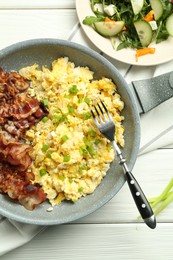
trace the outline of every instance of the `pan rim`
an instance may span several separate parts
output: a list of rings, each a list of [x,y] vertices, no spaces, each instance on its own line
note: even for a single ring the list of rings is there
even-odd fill
[[[139,115],[135,101],[133,96],[125,80],[121,75],[114,65],[105,58],[99,54],[95,51],[77,43],[71,42],[65,40],[49,38],[40,38],[38,39],[33,39],[20,42],[11,45],[5,48],[0,51],[0,62],[7,54],[9,55],[21,49],[30,47],[37,45],[46,45],[44,44],[56,45],[67,46],[67,47],[81,51],[97,60],[103,64],[109,69],[114,72],[118,75],[119,79],[125,88],[130,100],[132,101],[131,104],[135,119],[136,124],[135,127],[136,136],[135,143],[135,148],[134,153],[131,158],[130,170],[132,170],[136,160],[139,149],[140,139],[140,120]],[[117,192],[121,189],[125,182],[125,178],[122,178],[120,186],[118,190],[114,190],[109,193],[105,196],[102,199],[99,203],[95,204],[91,207],[82,212],[78,213],[76,217],[75,213],[72,218],[70,216],[62,221],[54,220],[48,221],[44,219],[38,219],[36,220],[29,217],[27,219],[19,215],[14,212],[10,212],[0,206],[0,214],[11,219],[24,223],[42,225],[52,225],[68,223],[79,219],[88,215],[92,213],[105,204],[115,196]]]

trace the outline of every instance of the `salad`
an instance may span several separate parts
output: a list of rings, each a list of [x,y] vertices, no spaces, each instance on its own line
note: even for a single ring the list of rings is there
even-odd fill
[[[104,37],[110,38],[113,48],[118,51],[124,48],[132,48],[136,50],[136,62],[140,56],[150,53],[155,53],[155,48],[150,47],[152,43],[159,43],[168,39],[169,35],[173,37],[173,0],[126,0],[122,1],[116,0],[90,0],[91,8],[93,12],[94,16],[86,16],[84,20],[83,19],[83,24],[90,26],[98,33]]]

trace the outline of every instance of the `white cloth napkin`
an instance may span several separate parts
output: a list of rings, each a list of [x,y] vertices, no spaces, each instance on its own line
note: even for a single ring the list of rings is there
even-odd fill
[[[161,147],[173,144],[173,119],[172,115],[173,101],[173,97],[148,113],[141,116],[141,142],[139,154],[140,156],[143,154]],[[40,232],[44,230],[47,227],[19,223],[15,221],[0,217],[0,256],[28,242],[35,236]],[[163,65],[158,66],[154,72],[153,77],[173,70],[173,61]],[[138,69],[138,74],[136,79],[134,74],[133,76],[133,80],[140,79],[139,78],[143,79],[142,73],[141,76]]]
[[[28,242],[35,236],[46,228],[45,226],[40,226],[28,224],[21,223],[11,220],[4,218],[0,216],[0,256]]]

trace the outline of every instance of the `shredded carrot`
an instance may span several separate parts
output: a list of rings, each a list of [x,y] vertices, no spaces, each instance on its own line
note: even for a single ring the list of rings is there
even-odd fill
[[[154,11],[152,10],[148,13],[147,14],[143,19],[148,22],[155,20],[154,19]]]
[[[122,30],[124,31],[127,30],[126,26],[124,26]]]
[[[141,49],[137,49],[136,52],[136,62],[138,62],[138,57],[148,54],[154,54],[155,52],[155,48],[145,48]]]
[[[105,22],[112,22],[114,20],[112,20],[108,17],[106,17],[105,20]]]

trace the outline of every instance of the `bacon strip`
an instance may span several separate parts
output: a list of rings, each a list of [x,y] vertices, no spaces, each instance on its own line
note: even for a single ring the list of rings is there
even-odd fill
[[[9,117],[13,117],[16,120],[25,119],[32,115],[32,114],[34,115],[39,108],[40,106],[40,104],[38,100],[34,98],[32,98],[25,93],[23,93],[21,94],[16,96],[14,99],[12,106],[9,107],[9,112],[8,110]]]
[[[40,102],[36,99],[31,97],[27,94],[26,93],[22,93],[15,96],[14,98],[7,102],[1,102],[0,107],[1,116],[0,120],[0,124],[4,130],[5,129],[8,132],[13,135],[17,135],[19,137],[28,129],[33,125],[39,121],[48,112],[43,108],[41,108],[41,106]]]
[[[46,200],[46,195],[42,189],[38,184],[32,184],[30,180],[30,179],[34,179],[34,174],[30,172],[22,173],[18,173],[14,168],[10,167],[9,166],[8,164],[4,164],[0,163],[0,190],[2,193],[6,193],[11,198],[19,201],[19,203],[23,205],[26,209],[31,210],[33,210],[36,206],[40,204]],[[29,176],[29,181],[28,179]]]
[[[8,194],[9,198],[15,199],[27,209],[31,210],[35,208],[35,206],[45,201],[46,195],[41,187],[37,184],[33,184],[34,178],[34,173],[28,172],[28,168],[31,164],[32,160],[29,154],[31,146],[20,141],[27,129],[28,129],[42,118],[47,112],[41,106],[40,102],[36,99],[31,97],[24,91],[29,87],[29,83],[21,76],[15,72],[4,72],[0,67],[0,139],[0,192]]]
[[[17,167],[15,168],[17,169],[21,172],[22,171],[28,170],[26,169],[31,165],[32,161],[31,156],[30,158],[29,152],[31,149],[31,148],[28,144],[22,143],[18,141],[14,141],[14,139],[12,138],[7,142],[3,143],[4,139],[6,141],[5,139],[2,131],[0,131],[0,156],[1,160]]]
[[[28,81],[19,74],[15,72],[4,72],[1,67],[0,70],[0,100],[1,100],[5,99],[6,101],[12,98],[17,94],[26,90],[29,86],[29,85]]]

